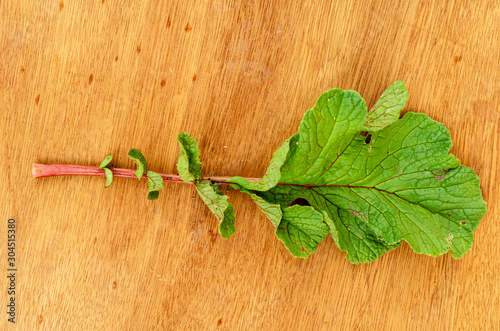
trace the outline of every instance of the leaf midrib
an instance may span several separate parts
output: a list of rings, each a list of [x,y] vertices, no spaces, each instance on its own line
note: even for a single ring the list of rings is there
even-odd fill
[[[417,203],[402,197],[394,192],[392,192],[378,188],[374,186],[362,186],[358,185],[338,184],[311,185],[307,184],[282,183],[278,183],[277,186],[279,185],[290,186],[294,186],[303,187],[308,189],[313,190],[318,187],[342,187],[351,189],[355,188],[370,189],[389,194],[394,195],[400,199],[414,205],[416,205],[431,212],[431,213],[438,214],[451,221],[454,221],[438,212],[433,211]],[[317,191],[314,192],[318,193]]]

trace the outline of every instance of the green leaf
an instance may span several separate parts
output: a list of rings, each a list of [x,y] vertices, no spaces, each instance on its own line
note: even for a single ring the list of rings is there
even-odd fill
[[[202,199],[212,212],[219,221],[219,231],[223,238],[227,239],[234,234],[235,230],[234,224],[235,218],[232,204],[227,202],[228,197],[224,195],[217,194],[211,184],[210,180],[202,180],[195,184],[197,191]]]
[[[148,184],[149,192],[154,191],[158,191],[164,188],[163,183],[163,178],[157,173],[152,171],[148,171],[147,174],[147,180]]]
[[[397,121],[400,115],[400,111],[404,109],[409,95],[404,82],[400,81],[396,81],[387,88],[381,96],[379,100],[369,112],[366,118],[364,125],[366,130],[372,132],[380,130]]]
[[[112,155],[108,155],[102,162],[99,167],[99,169],[103,169],[103,168],[107,167],[107,165],[111,162],[112,158]]]
[[[111,162],[112,158],[112,155],[108,155],[102,162],[99,167],[100,170],[104,169],[104,170],[106,177],[106,181],[105,188],[109,187],[112,184],[113,180],[113,175],[112,171],[106,166]]]
[[[359,133],[363,128],[366,111],[365,103],[356,92],[336,89],[325,93],[320,97],[315,107],[306,113],[299,129],[298,144],[291,144],[291,150],[281,169],[281,178],[278,185],[268,191],[257,194],[267,202],[278,203],[284,208],[298,198],[306,199],[316,210],[327,214],[330,220],[325,222],[335,226],[337,245],[348,252],[347,257],[354,263],[372,261],[404,240],[417,252],[435,256],[451,251],[452,256],[458,258],[471,248],[473,239],[472,232],[486,211],[485,203],[482,199],[478,178],[471,169],[460,165],[458,159],[448,153],[451,146],[450,134],[442,124],[436,122],[421,114],[408,113],[404,118],[377,132],[373,132],[369,144]]]
[[[106,176],[106,181],[105,188],[109,187],[112,184],[113,180],[113,175],[112,171],[108,168],[103,168]]]
[[[289,249],[293,256],[298,257],[306,258],[316,250],[319,242],[325,239],[329,232],[329,227],[325,224],[323,215],[309,206],[300,206],[296,205],[283,209],[283,218],[276,230],[276,235],[285,245]]]
[[[224,211],[224,216],[222,220],[219,225],[219,231],[222,237],[226,239],[230,238],[235,232],[235,225],[234,227],[235,217],[232,203],[229,203]]]
[[[341,209],[330,206],[332,211],[333,221],[328,216],[326,222],[330,227],[330,232],[335,241],[340,249],[347,251],[346,257],[353,263],[369,262],[373,261],[388,251],[397,248],[400,243],[390,245],[378,239],[368,224],[367,224],[352,214]],[[336,213],[334,212],[336,208]]]
[[[281,176],[280,169],[286,159],[288,153],[290,149],[290,142],[293,138],[293,136],[284,142],[276,151],[273,156],[265,174],[261,180],[257,181],[250,182],[245,178],[236,176],[228,180],[228,183],[234,183],[249,190],[266,191],[275,186],[278,182]]]
[[[145,172],[146,172],[147,167],[146,160],[142,153],[139,150],[135,149],[131,149],[128,154],[128,156],[134,160],[136,162],[137,166],[137,170],[135,174],[138,179],[140,180]]]
[[[366,114],[366,103],[357,92],[338,89],[333,89],[321,95],[313,109],[307,111],[299,127],[298,138],[295,146],[291,143],[291,154],[281,168],[281,181],[296,183],[305,183],[314,182],[317,178],[322,178],[329,169],[326,160],[333,159],[349,146],[356,134],[361,131]]]
[[[148,171],[147,174],[147,179],[149,191],[148,194],[148,199],[153,200],[157,199],[159,194],[158,191],[162,189],[163,189],[163,178],[158,174],[152,171]]]
[[[148,199],[150,200],[154,200],[158,199],[159,195],[159,192],[157,191],[151,191],[149,192],[148,193]]]
[[[262,180],[250,181],[241,177],[233,177],[229,181],[233,187],[249,194],[275,227],[277,236],[295,256],[306,257],[313,252],[329,232],[340,249],[347,251],[347,257],[352,263],[370,262],[398,246],[404,240],[418,253],[436,256],[451,251],[452,257],[459,258],[470,249],[473,241],[473,232],[486,211],[486,205],[482,198],[479,181],[473,170],[462,165],[449,151],[452,145],[449,133],[444,126],[421,114],[409,113],[399,120],[399,114],[409,97],[403,82],[395,82],[383,94],[371,111],[367,112],[366,103],[357,92],[334,89],[322,94],[313,108],[307,111],[299,127],[299,132],[288,140],[276,151]],[[199,156],[196,142],[188,135],[180,138],[181,150],[179,172],[184,180],[194,181],[201,196],[223,225],[228,199],[216,193],[217,187],[212,187],[209,181],[195,182],[201,179]],[[297,206],[295,200],[306,199],[310,206]],[[231,205],[229,223],[233,226],[234,218]],[[361,135],[362,130],[371,132],[368,138]]]
[[[202,164],[199,160],[200,156],[200,152],[198,148],[198,143],[192,136],[187,133],[180,133],[177,138],[179,143],[180,149],[179,159],[177,166],[180,177],[183,181],[188,182],[193,182],[201,179],[201,164]]]

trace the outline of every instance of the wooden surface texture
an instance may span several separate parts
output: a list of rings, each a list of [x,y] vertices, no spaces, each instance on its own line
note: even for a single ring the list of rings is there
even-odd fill
[[[500,115],[500,1],[472,1],[310,1],[229,0],[143,1],[92,0],[30,1],[0,1],[0,207],[1,305],[4,312],[7,302],[7,221],[10,216],[17,220],[17,325],[7,323],[7,314],[1,313],[0,329],[49,330],[500,330],[499,119]],[[86,177],[31,178],[32,162],[98,165],[107,154],[114,154],[114,167],[134,168],[126,153],[133,147],[144,152],[151,170],[174,173],[178,152],[176,136],[181,130],[191,133],[200,143],[204,174],[261,177],[275,149],[297,130],[301,117],[323,91],[336,87],[357,90],[371,106],[385,88],[395,80],[404,80],[410,93],[407,110],[426,114],[447,126],[454,142],[453,153],[479,175],[488,212],[476,232],[473,249],[459,261],[447,255],[435,258],[414,253],[406,243],[371,264],[351,265],[330,237],[319,245],[319,250],[306,260],[293,258],[273,233],[273,228],[247,195],[229,190],[236,215],[236,234],[226,241],[217,234],[217,222],[190,185],[169,183],[156,202],[147,200],[146,183],[131,179],[118,179],[106,190],[104,178]]]

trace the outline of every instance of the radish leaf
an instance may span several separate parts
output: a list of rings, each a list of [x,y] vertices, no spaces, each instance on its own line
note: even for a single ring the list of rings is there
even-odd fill
[[[432,120],[425,115],[409,113],[403,118],[378,131],[373,131],[369,142],[359,133],[366,128],[367,114],[365,102],[356,92],[334,89],[323,94],[313,108],[306,113],[300,126],[298,136],[292,137],[288,155],[281,168],[279,183],[268,191],[249,190],[247,183],[239,182],[241,188],[248,193],[256,194],[270,205],[277,204],[284,210],[297,199],[305,199],[316,211],[326,213],[328,217],[324,219],[339,247],[347,252],[347,256],[352,263],[373,261],[387,251],[396,247],[404,240],[418,253],[436,256],[451,251],[452,257],[459,258],[471,248],[473,240],[472,233],[485,213],[486,205],[482,198],[479,181],[473,170],[459,164],[459,160],[449,153],[452,144],[449,133],[443,125]],[[270,217],[271,223],[276,224],[276,217]],[[284,215],[281,222],[287,222]]]

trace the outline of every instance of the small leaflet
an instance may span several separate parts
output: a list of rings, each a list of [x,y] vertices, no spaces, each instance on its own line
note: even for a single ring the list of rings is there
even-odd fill
[[[365,120],[364,126],[366,130],[371,132],[378,131],[384,128],[398,120],[400,113],[405,107],[409,95],[404,82],[400,81],[396,81],[387,88],[373,107],[368,113]]]
[[[147,179],[149,191],[148,192],[148,199],[153,200],[157,199],[159,195],[159,191],[164,188],[163,183],[163,178],[158,174],[152,171],[148,171],[147,174]]]
[[[103,168],[104,171],[106,176],[106,181],[105,188],[107,188],[112,184],[113,180],[113,175],[112,171],[108,168]]]
[[[128,154],[129,157],[133,159],[136,163],[137,165],[137,169],[135,174],[138,179],[140,180],[145,172],[147,167],[146,160],[142,153],[139,150],[135,149],[131,149]]]
[[[186,182],[193,182],[201,178],[201,162],[199,161],[200,153],[198,148],[198,144],[194,138],[187,133],[180,133],[178,136],[178,140],[180,148],[180,153],[178,162],[177,166],[179,174],[182,180]]]
[[[150,200],[154,200],[158,199],[159,195],[159,192],[157,191],[151,191],[149,192],[148,193],[148,199]]]
[[[112,159],[112,155],[108,155],[102,162],[99,167],[100,170],[108,166],[108,165],[111,161]]]
[[[104,170],[106,178],[106,181],[105,188],[107,188],[112,184],[113,180],[113,175],[112,171],[108,168],[107,167],[109,163],[110,163],[112,159],[112,155],[108,155],[101,163],[99,167],[100,170]]]

